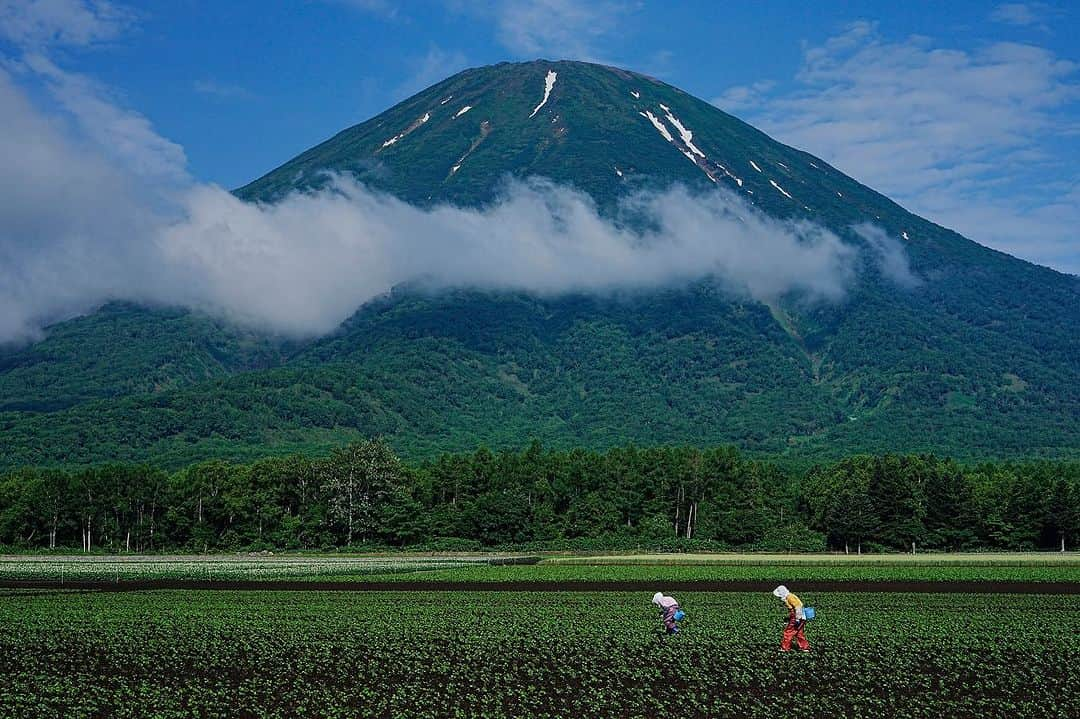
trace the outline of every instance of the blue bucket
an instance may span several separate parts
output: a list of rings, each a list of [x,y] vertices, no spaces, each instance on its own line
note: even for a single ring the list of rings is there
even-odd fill
[[[803,611],[804,611],[804,618],[807,620],[811,620],[815,618],[816,614],[814,607],[805,607]]]
[[[673,618],[676,621],[681,621],[685,617],[685,613],[680,609],[674,613]]]

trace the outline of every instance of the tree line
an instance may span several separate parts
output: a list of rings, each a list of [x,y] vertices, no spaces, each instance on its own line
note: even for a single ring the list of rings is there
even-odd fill
[[[369,440],[339,448],[326,457],[290,456],[240,464],[209,460],[170,474],[148,465],[108,464],[80,469],[25,468],[0,475],[0,544],[12,549],[129,552],[405,547],[431,549],[542,548],[762,549],[792,551],[1044,550],[1074,548],[1080,541],[1080,462],[990,462],[968,465],[927,455],[858,455],[796,473],[774,462],[743,457],[735,448],[623,447],[601,452],[587,450],[549,451],[534,443],[522,451],[453,453],[418,464],[403,463],[383,440]]]

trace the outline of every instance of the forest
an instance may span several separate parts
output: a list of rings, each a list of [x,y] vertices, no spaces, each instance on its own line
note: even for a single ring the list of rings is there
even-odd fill
[[[0,544],[10,551],[201,552],[410,548],[415,550],[544,549],[644,549],[674,551],[741,549],[791,551],[1065,550],[1080,544],[1080,462],[990,462],[967,464],[930,455],[857,455],[797,471],[772,461],[744,457],[734,447],[622,447],[609,450],[549,451],[536,442],[520,451],[456,453],[417,463],[402,462],[384,440],[360,440],[320,457],[297,455],[242,464],[208,460],[171,473],[145,464],[106,464],[80,469],[23,468],[0,475]]]

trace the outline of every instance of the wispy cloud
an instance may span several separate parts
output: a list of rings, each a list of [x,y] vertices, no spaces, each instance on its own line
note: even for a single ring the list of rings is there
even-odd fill
[[[946,48],[923,36],[894,42],[884,38],[874,23],[858,22],[822,45],[806,48],[794,91],[779,92],[762,85],[730,89],[714,101],[723,109],[733,109],[783,141],[819,155],[847,173],[903,203],[916,212],[958,230],[980,242],[1067,271],[1080,272],[1080,254],[1073,239],[1080,208],[1069,203],[1080,183],[1076,165],[1061,158],[1054,143],[1077,129],[1072,110],[1080,97],[1077,65],[1037,46],[999,42],[971,51]]]
[[[1042,2],[1033,2],[1029,3],[1003,3],[996,6],[989,16],[992,21],[1019,27],[1031,27],[1046,31],[1051,30],[1047,21],[1054,15],[1060,14],[1060,10]]]
[[[62,46],[88,46],[113,40],[125,32],[135,20],[135,13],[129,9],[103,0],[0,0],[0,35],[18,47],[25,49],[38,49]]]
[[[620,25],[639,3],[620,0],[596,0],[590,3],[577,0],[492,0],[482,1],[448,0],[448,6],[456,10],[480,16],[494,24],[496,40],[517,58],[530,58],[597,60],[603,54],[599,46],[614,34]]]
[[[19,67],[33,74],[47,89],[55,101],[77,124],[79,130],[99,147],[104,155],[111,157],[131,172],[142,177],[160,181],[183,182],[188,179],[185,152],[181,146],[159,135],[146,117],[136,111],[122,107],[111,95],[109,89],[86,76],[63,70],[44,55],[31,54],[24,57]]]
[[[455,73],[468,67],[468,61],[465,55],[459,51],[447,51],[433,44],[424,55],[412,58],[405,62],[411,74],[393,90],[395,98],[400,99],[411,95]]]
[[[399,17],[399,4],[390,0],[322,0],[325,2],[332,4],[340,5],[364,12],[386,19],[394,19]]]
[[[906,289],[911,289],[920,285],[922,281],[913,271],[910,265],[910,260],[904,248],[896,238],[889,235],[882,228],[870,223],[861,223],[852,227],[853,231],[866,242],[872,253],[872,260],[881,274],[897,285]]]
[[[241,86],[227,83],[223,83],[210,79],[196,80],[192,85],[192,89],[199,94],[223,100],[245,100],[252,99],[255,95],[249,90]]]
[[[733,113],[748,109],[759,109],[764,103],[767,98],[767,94],[775,87],[776,82],[768,80],[762,80],[743,86],[737,86],[729,88],[712,101],[713,103],[725,111]]]
[[[101,0],[0,0],[0,34],[17,48],[17,57],[8,59],[7,66],[23,79],[30,80],[44,89],[60,111],[75,125],[82,137],[96,145],[102,154],[125,168],[128,173],[159,182],[184,182],[188,180],[185,153],[181,147],[157,134],[148,118],[136,111],[124,108],[111,90],[87,76],[62,69],[52,58],[64,47],[88,47],[119,38],[135,22],[135,14],[125,7]]]

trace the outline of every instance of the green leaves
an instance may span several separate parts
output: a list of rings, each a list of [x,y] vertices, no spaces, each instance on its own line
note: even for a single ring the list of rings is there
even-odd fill
[[[409,592],[380,593],[272,592],[247,593],[218,591],[105,594],[26,594],[0,604],[0,715],[37,717],[320,716],[653,717],[780,716],[796,705],[803,715],[858,717],[951,717],[1066,716],[1075,690],[1074,668],[1080,659],[1069,607],[1053,597],[1008,596],[986,605],[961,595],[816,594],[812,600],[824,613],[806,629],[814,652],[808,655],[778,655],[781,610],[768,594],[684,593],[678,599],[692,610],[679,635],[661,643],[656,636],[657,615],[644,595],[619,593]]]

